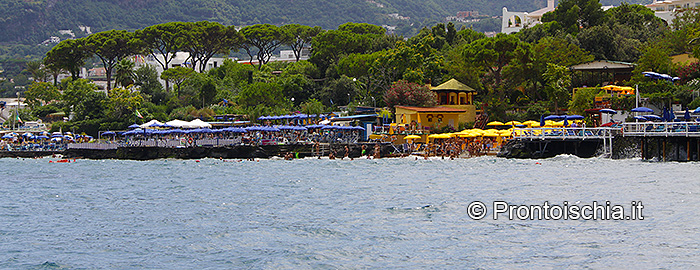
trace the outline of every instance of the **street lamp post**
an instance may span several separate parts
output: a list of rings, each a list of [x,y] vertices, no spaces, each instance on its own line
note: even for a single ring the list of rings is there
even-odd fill
[[[13,126],[16,131],[18,128],[17,123],[19,119],[18,110],[18,109],[20,105],[20,93],[18,92],[16,92],[17,98],[17,103],[15,109],[15,115],[14,124]]]

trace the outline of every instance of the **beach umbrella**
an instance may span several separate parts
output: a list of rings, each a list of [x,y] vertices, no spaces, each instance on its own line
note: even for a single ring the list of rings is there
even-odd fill
[[[130,129],[135,129],[141,127],[137,124],[133,124],[127,127]]]
[[[35,138],[39,139],[48,139],[49,137],[44,135],[40,135]]]
[[[546,124],[544,115],[541,115],[541,116],[539,124],[540,127],[544,127]]]
[[[486,124],[489,126],[501,126],[505,125],[505,124],[499,121],[493,121]]]
[[[105,131],[107,132],[103,132],[102,135],[107,136],[111,136],[116,135],[116,133],[112,131]]]
[[[15,137],[11,135],[13,134],[6,134],[4,135],[0,138],[5,139],[11,139]]]
[[[528,120],[524,122],[521,124],[528,126],[532,126],[536,124],[539,124],[539,122],[532,120]]]
[[[689,121],[691,118],[690,112],[686,109],[684,115],[684,120]]]
[[[518,121],[512,120],[514,121],[510,121],[503,124],[508,125],[514,126],[521,125],[522,125],[522,123]]]
[[[656,115],[643,115],[644,118],[648,120],[664,120],[664,118]]]
[[[631,112],[644,112],[649,113],[653,112],[653,110],[649,108],[645,107],[638,107],[633,109],[632,108]]]
[[[669,121],[670,115],[668,109],[669,108],[664,107],[662,110],[661,118],[665,121]]]
[[[566,119],[575,120],[582,120],[586,117],[579,115],[568,115],[567,114]]]
[[[617,114],[617,111],[616,111],[612,109],[606,109],[608,108],[599,110],[599,112],[604,113],[613,114]]]
[[[668,121],[671,122],[675,120],[676,118],[676,116],[673,110],[671,109],[669,109],[669,117]]]
[[[700,107],[697,107],[692,113],[696,114],[699,113],[700,113]]]
[[[563,116],[555,115],[551,115],[544,117],[544,120],[561,120]]]
[[[421,139],[421,136],[415,135],[407,135],[409,136],[405,136],[404,139]]]

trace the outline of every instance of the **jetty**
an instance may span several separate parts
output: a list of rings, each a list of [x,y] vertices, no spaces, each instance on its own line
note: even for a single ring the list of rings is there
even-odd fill
[[[525,128],[517,129],[513,134],[513,139],[503,146],[497,156],[512,158],[547,158],[562,154],[568,154],[586,158],[597,156],[613,158],[635,158],[640,157],[644,160],[669,161],[700,161],[700,122],[628,122],[609,127],[583,128],[584,127],[568,128]]]

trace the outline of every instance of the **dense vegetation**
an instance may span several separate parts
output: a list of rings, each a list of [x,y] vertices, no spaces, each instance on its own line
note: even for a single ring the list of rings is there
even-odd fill
[[[689,107],[700,106],[700,99],[694,99],[692,91],[697,91],[700,65],[673,65],[669,55],[685,52],[699,53],[700,13],[696,8],[684,11],[671,29],[644,6],[626,4],[603,12],[597,0],[563,0],[559,10],[546,15],[545,23],[511,35],[501,34],[491,37],[467,28],[458,29],[452,24],[437,24],[425,28],[409,39],[387,34],[384,28],[372,24],[344,23],[331,31],[291,24],[280,27],[268,24],[250,25],[239,30],[211,22],[157,24],[134,32],[107,31],[59,44],[46,55],[43,69],[39,63],[31,63],[24,72],[36,78],[45,78],[49,82],[32,84],[24,94],[33,105],[33,110],[24,112],[23,118],[48,117],[53,113],[73,115],[73,121],[56,126],[73,126],[92,133],[99,129],[120,129],[135,121],[136,109],[146,117],[165,121],[171,119],[209,118],[216,114],[243,114],[255,119],[262,114],[281,114],[299,111],[310,113],[332,110],[339,106],[431,105],[431,99],[426,97],[425,84],[437,85],[453,77],[477,90],[477,105],[484,107],[494,120],[536,119],[543,113],[560,113],[566,109],[578,113],[591,106],[598,91],[594,88],[571,97],[571,87],[582,84],[597,85],[612,78],[571,73],[568,66],[596,59],[622,60],[636,63],[638,68],[627,85],[639,84],[644,97],[659,105],[677,102]],[[138,53],[158,53],[165,49],[190,52],[194,63],[205,63],[212,54],[227,54],[231,51],[244,51],[261,60],[262,65],[254,66],[227,61],[218,68],[204,72],[198,66],[170,68],[160,76],[171,83],[166,89],[161,86],[153,69],[146,67],[135,69],[126,56]],[[83,80],[68,80],[52,83],[50,74],[62,70],[70,72],[89,58],[99,56],[105,68],[113,70],[117,87],[105,95],[93,91],[94,86]],[[293,63],[265,62],[265,55],[256,53],[299,41],[309,42],[313,47],[311,60]],[[648,80],[641,76],[641,71],[654,71],[681,76],[681,83]],[[629,109],[634,105],[630,98],[612,99],[613,108]],[[582,12],[579,6],[595,6]]]

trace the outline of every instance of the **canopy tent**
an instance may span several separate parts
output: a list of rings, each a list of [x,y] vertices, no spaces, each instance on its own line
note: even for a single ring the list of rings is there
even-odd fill
[[[627,95],[631,95],[635,94],[635,89],[631,87],[621,86],[612,85],[608,85],[600,88],[609,91],[618,92],[621,94]]]
[[[194,125],[201,128],[210,128],[213,126],[210,124],[205,122],[200,119],[195,119],[189,122],[192,125]]]
[[[177,128],[210,128],[213,126],[212,125],[203,121],[199,119],[196,119],[189,122],[176,119],[165,123],[167,125]]]
[[[667,74],[662,74],[654,72],[642,72],[643,75],[652,79],[661,79],[671,81],[676,81],[681,79],[678,77],[673,77]]]
[[[139,125],[139,127],[144,128],[155,127],[159,127],[165,123],[163,123],[155,119],[152,120],[143,124]]]

